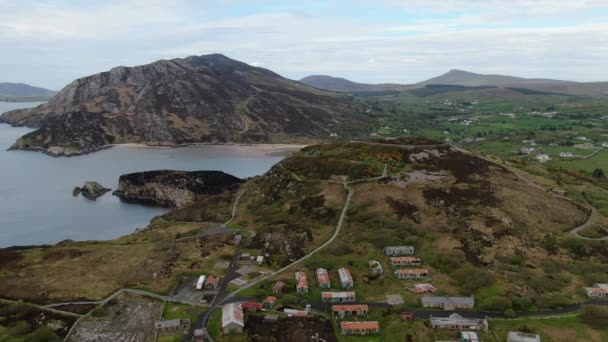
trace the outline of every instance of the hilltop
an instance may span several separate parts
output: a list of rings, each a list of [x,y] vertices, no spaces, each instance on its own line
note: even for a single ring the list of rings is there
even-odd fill
[[[117,67],[112,70],[73,81],[47,103],[36,108],[12,111],[3,115],[0,120],[15,125],[24,125],[41,128],[18,140],[13,148],[41,150],[52,155],[77,154],[90,152],[109,144],[126,143],[138,143],[172,145],[196,143],[257,142],[308,140],[326,136],[349,125],[357,124],[362,118],[351,113],[349,103],[325,92],[286,79],[271,71],[251,66],[218,54],[164,60],[136,67]]]
[[[396,84],[376,84],[358,83],[342,78],[334,77],[326,75],[313,75],[301,78],[298,82],[320,89],[335,91],[359,93],[372,92],[395,91],[398,89],[407,89],[408,86]]]
[[[49,98],[57,92],[50,90],[25,84],[21,83],[16,83],[0,82],[0,100],[9,101],[24,101],[45,100]]]

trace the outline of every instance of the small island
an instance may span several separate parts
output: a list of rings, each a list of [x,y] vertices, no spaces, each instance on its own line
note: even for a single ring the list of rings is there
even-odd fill
[[[108,192],[112,190],[107,188],[102,186],[102,185],[95,181],[86,181],[82,187],[75,187],[73,191],[73,196],[77,196],[81,194],[88,199],[95,200],[99,197]]]

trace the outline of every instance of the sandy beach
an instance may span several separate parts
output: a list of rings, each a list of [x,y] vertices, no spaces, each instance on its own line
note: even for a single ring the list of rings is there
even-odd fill
[[[281,156],[290,154],[301,149],[308,145],[294,144],[210,144],[202,143],[178,145],[152,145],[137,143],[125,143],[123,144],[115,144],[106,146],[109,148],[133,148],[156,149],[194,148],[207,148],[228,149],[232,151],[237,151],[238,153],[256,156]]]

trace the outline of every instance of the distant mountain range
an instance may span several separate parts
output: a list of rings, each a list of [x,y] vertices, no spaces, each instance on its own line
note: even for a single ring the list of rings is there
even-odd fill
[[[13,148],[39,150],[52,155],[69,155],[91,152],[107,145],[119,143],[138,143],[172,145],[194,143],[240,143],[308,140],[327,136],[349,124],[356,124],[366,118],[350,108],[351,103],[325,91],[318,90],[283,77],[269,70],[252,66],[217,54],[162,61],[135,67],[116,67],[109,71],[75,80],[44,104],[35,108],[7,112],[0,117],[2,122],[41,128],[19,139]]]
[[[445,74],[414,84],[368,84],[352,82],[346,79],[323,75],[314,75],[303,78],[299,82],[303,83],[316,88],[337,91],[358,93],[363,92],[403,91],[420,88],[430,85],[448,85],[472,87],[479,87],[490,86],[510,88],[526,88],[534,91],[584,96],[599,96],[608,94],[608,82],[578,82],[548,79],[533,79],[510,76],[490,74],[486,75],[460,70],[451,70]]]
[[[16,83],[0,82],[0,100],[20,100],[43,99],[47,99],[52,96],[57,92],[50,90],[21,83]]]

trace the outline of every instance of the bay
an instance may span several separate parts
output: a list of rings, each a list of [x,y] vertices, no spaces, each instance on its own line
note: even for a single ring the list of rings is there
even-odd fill
[[[135,228],[146,226],[150,219],[167,211],[167,209],[122,202],[116,197],[108,193],[93,202],[80,196],[72,197],[72,189],[86,181],[92,180],[100,182],[105,187],[116,188],[119,176],[126,173],[161,169],[190,170],[220,170],[243,178],[262,174],[292,151],[294,147],[211,145],[193,146],[170,149],[128,146],[121,146],[82,156],[55,158],[37,152],[19,151],[6,151],[16,139],[33,129],[22,127],[14,128],[5,124],[0,124],[0,247],[46,244],[52,244],[66,239],[79,240],[102,240],[116,238],[133,232]],[[0,102],[0,113],[12,109],[33,106],[40,103],[14,103]]]

